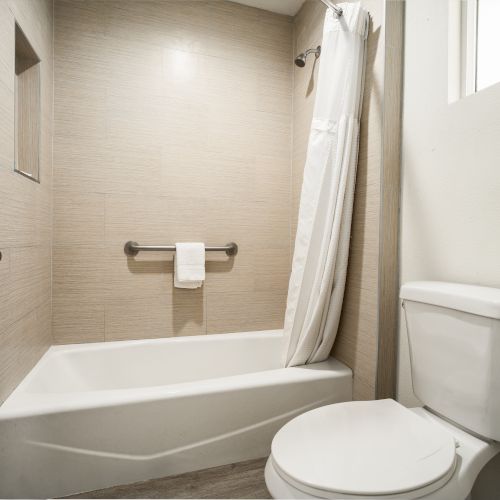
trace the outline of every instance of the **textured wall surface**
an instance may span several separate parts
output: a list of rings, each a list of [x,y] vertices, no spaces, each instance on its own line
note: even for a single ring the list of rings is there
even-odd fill
[[[55,80],[53,330],[56,343],[99,341],[269,329],[282,327],[290,263],[290,160],[292,92],[292,18],[228,2],[100,1],[55,2]],[[122,250],[127,239],[146,244],[171,244],[177,241],[203,241],[214,246],[236,240],[241,250],[233,261],[223,255],[209,254],[206,285],[196,291],[173,288],[172,254],[141,254],[135,259],[127,259]]]
[[[51,243],[52,225],[51,218],[52,154],[52,110],[53,82],[52,25],[53,15],[52,0],[0,0],[0,249],[2,256],[0,263],[0,402],[4,400],[37,361],[51,343]],[[15,75],[14,71],[15,41],[15,21],[20,25],[41,60],[41,114],[40,185],[14,172],[15,149],[14,138],[15,114]]]
[[[369,10],[372,21],[367,48],[366,77],[361,123],[359,160],[352,228],[348,274],[339,333],[334,348],[334,355],[354,370],[354,398],[359,399],[372,399],[375,395],[378,333],[379,237],[380,197],[380,180],[382,145],[382,100],[384,68],[383,46],[380,42],[381,27],[384,13],[383,1],[379,0],[363,0],[363,5]],[[318,66],[309,61],[304,69],[294,68],[293,116],[293,154],[292,159],[293,195],[293,226],[295,235],[297,214],[310,125],[313,108]],[[296,16],[294,27],[294,43],[296,54],[321,43],[324,13],[324,5],[314,0],[308,0]]]
[[[403,179],[402,202],[401,282],[420,280],[437,280],[500,287],[500,233],[499,229],[500,213],[500,143],[498,139],[500,131],[500,84],[496,84],[477,93],[452,103],[448,103],[448,40],[449,2],[433,2],[429,0],[408,0],[405,27],[405,69],[402,159]],[[400,356],[398,397],[405,405],[419,404],[412,391],[406,325],[400,321]]]

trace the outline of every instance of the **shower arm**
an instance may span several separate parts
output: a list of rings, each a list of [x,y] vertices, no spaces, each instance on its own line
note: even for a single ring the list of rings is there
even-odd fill
[[[330,0],[320,0],[323,4],[332,9],[337,17],[341,17],[343,13],[343,9],[337,6]]]
[[[315,54],[316,58],[317,58],[320,56],[321,52],[321,46],[316,47],[318,48],[312,48],[308,49],[304,52],[304,56],[306,57],[310,54]]]

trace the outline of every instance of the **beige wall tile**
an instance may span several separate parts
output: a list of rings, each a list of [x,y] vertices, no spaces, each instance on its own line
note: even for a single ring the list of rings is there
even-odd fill
[[[172,197],[160,196],[106,195],[105,234],[106,243],[111,243],[123,246],[125,242],[131,240],[146,244],[169,244],[181,241],[205,241],[208,236],[205,227],[205,211],[206,203],[200,199],[185,197]],[[168,254],[159,254],[158,258],[168,258]]]
[[[53,309],[52,328],[54,343],[59,344],[65,344],[89,342],[100,342],[104,341],[104,316],[105,308],[103,303],[89,303],[70,297],[58,296],[54,295],[53,300]]]
[[[0,122],[0,167],[13,168],[14,162],[14,105],[15,99],[13,90],[9,88],[7,84],[0,80],[0,115],[2,119]]]
[[[276,203],[280,206],[290,203],[291,185],[290,186],[291,166],[291,160],[290,155],[280,156],[269,156],[258,154],[255,160],[255,193],[256,199],[260,201],[271,200],[276,200]]]
[[[107,1],[70,2],[56,1],[55,44],[54,237],[54,331],[57,341],[94,341],[104,334],[106,340],[140,338],[207,333],[207,306],[210,296],[237,293],[240,301],[255,304],[239,325],[248,329],[268,329],[281,322],[290,262],[290,166],[292,83],[292,19],[228,2],[161,2]],[[178,241],[203,241],[212,246],[237,241],[241,251],[234,260],[218,254],[208,255],[207,280],[201,292],[173,289],[173,254],[139,254],[135,259],[124,255],[123,246],[129,239],[145,244],[172,244]],[[214,307],[210,318],[218,331],[224,331],[224,310]],[[105,326],[90,317],[102,299],[105,305]],[[225,327],[233,330],[235,323],[232,318]],[[80,305],[92,309],[78,313]],[[269,300],[259,296],[268,292]]]
[[[117,300],[112,298],[106,301],[105,326],[105,337],[106,341],[119,340],[127,340],[141,338],[154,338],[193,335],[200,335],[206,333],[205,316],[205,303],[204,288],[193,290],[185,290],[175,289],[167,296],[133,297]]]
[[[7,286],[9,292],[8,301],[8,313],[9,323],[15,322],[43,303],[47,302],[50,298],[51,292],[51,257],[49,248],[41,246],[35,246],[33,247],[17,247],[10,250],[10,275]]]
[[[0,168],[0,213],[2,213],[0,220],[0,234],[2,238],[2,244],[9,247],[24,246],[32,246],[39,243],[39,235],[40,227],[38,224],[38,215],[37,192],[41,189],[45,189],[45,186],[38,185],[34,182],[27,179],[13,171],[13,164],[9,167]]]
[[[173,255],[168,253],[156,253],[142,252],[135,257],[125,256],[123,244],[119,243],[106,245],[105,252],[105,268],[104,289],[107,296],[117,300],[122,299],[131,299],[135,297],[147,298],[158,297],[165,301],[170,300],[167,296],[171,295],[173,291]]]
[[[258,253],[254,260],[254,280],[255,278],[254,290],[259,293],[265,291],[275,291],[279,293],[287,293],[289,280],[291,256],[288,249],[261,249]]]
[[[0,336],[0,399],[4,401],[36,363],[46,350],[52,339],[50,332],[50,300],[34,309],[17,321],[9,326]]]
[[[5,0],[0,3],[0,82],[6,85],[6,87],[12,91],[14,91],[15,80],[14,65],[14,46],[15,42],[14,29],[14,17],[8,6],[7,2]],[[3,122],[7,122],[7,120],[3,120]]]
[[[78,138],[78,148],[74,148],[74,139],[65,135],[63,131],[59,132],[56,104],[55,119],[56,127],[54,137],[54,192],[69,191],[68,198],[73,193],[104,193],[104,170],[107,165],[107,151],[105,138],[94,139],[83,136]],[[54,204],[54,216],[57,217],[58,204]]]
[[[189,198],[205,199],[208,203],[213,199],[226,200],[228,207],[235,199],[252,201],[256,195],[255,187],[257,174],[254,155],[241,153],[232,155],[212,150],[200,150],[199,148],[188,150],[180,145],[162,146],[162,181],[161,186],[163,195],[181,201],[183,192]]]
[[[225,293],[230,290],[235,293],[251,293],[255,288],[255,269],[254,252],[249,252],[244,249],[234,258],[229,257],[224,254],[212,254],[207,256],[206,269],[206,280],[204,285],[207,296],[216,293]]]
[[[275,291],[280,293],[287,292],[290,267],[286,249],[264,249],[249,251],[242,250],[235,258],[230,258],[223,254],[208,255],[207,266],[207,277],[205,285],[206,292],[209,296],[213,293],[223,294],[231,292],[246,293],[266,291]]]
[[[104,228],[104,194],[94,193],[69,193],[58,191],[54,193],[54,202],[59,208],[54,214],[54,231],[53,235],[54,245],[100,245],[105,241]]]
[[[234,293],[229,289],[222,293],[212,293],[207,296],[207,334],[248,331],[254,331],[283,328],[283,324],[286,302],[286,293],[278,293],[266,291]]]
[[[53,294],[54,298],[74,299],[76,303],[100,304],[104,301],[105,269],[105,247],[103,243],[91,245],[54,245],[53,250],[53,261],[58,264],[53,267]]]
[[[2,258],[0,261],[0,283],[3,283],[0,287],[0,332],[4,332],[10,323],[10,318],[11,314],[9,297],[10,291],[10,248],[0,248],[0,252],[2,253]]]
[[[51,343],[51,246],[52,150],[52,120],[53,100],[52,77],[53,65],[52,42],[53,13],[51,1],[1,0],[0,5],[0,236],[3,257],[0,263],[0,403],[5,399],[31,368]],[[41,108],[40,185],[14,172],[14,61],[15,57],[14,26],[15,20],[19,23],[30,42],[41,59]]]

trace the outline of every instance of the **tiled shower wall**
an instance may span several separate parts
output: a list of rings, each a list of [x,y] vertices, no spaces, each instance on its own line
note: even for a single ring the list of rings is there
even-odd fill
[[[53,342],[81,342],[278,328],[282,325],[302,175],[317,74],[310,63],[302,71],[291,66],[292,55],[320,42],[323,7],[316,1],[308,1],[294,19],[226,2],[144,1],[56,1],[55,30],[55,133],[52,126],[52,3],[48,0],[0,0],[1,72],[12,76],[0,79],[0,241],[3,258],[0,262],[0,400],[5,398],[51,343],[51,241],[53,245]],[[383,88],[382,1],[364,0],[372,15],[372,28],[368,44],[367,78],[349,275],[341,327],[334,354],[355,369],[355,398],[372,398],[376,381],[380,187],[381,135],[381,105]],[[34,183],[13,172],[13,36],[14,17],[18,20],[42,59],[42,111],[41,184]],[[233,260],[211,253],[205,287],[196,291],[179,290],[172,287],[172,255],[142,255],[132,260],[123,255],[123,244],[130,239],[145,243],[171,243],[184,240],[201,240],[213,245],[237,240],[241,253]],[[54,141],[54,209],[51,217],[52,177],[52,136]]]
[[[171,1],[55,1],[55,22],[54,248],[53,253],[53,332],[56,343],[83,342],[282,328],[290,266],[291,204],[292,43],[293,27],[291,18],[223,1],[199,2]],[[141,254],[135,259],[125,257],[122,247],[128,239],[145,244],[171,244],[177,241],[201,241],[218,246],[236,240],[241,250],[236,258],[228,260],[225,255],[209,254],[205,287],[194,291],[174,289],[172,254]]]
[[[51,237],[52,232],[51,209],[52,174],[52,109],[53,83],[52,31],[53,13],[52,0],[0,0],[0,251],[2,255],[0,262],[0,403],[5,399],[51,344]],[[14,172],[15,80],[14,64],[15,54],[15,24],[16,20],[41,60],[41,107],[40,184]]]

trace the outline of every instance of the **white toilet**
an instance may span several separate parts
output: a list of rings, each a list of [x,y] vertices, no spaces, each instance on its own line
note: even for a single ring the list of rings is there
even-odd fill
[[[322,407],[303,414],[286,424],[274,437],[271,454],[266,467],[266,484],[273,498],[402,499],[462,500],[467,499],[482,468],[500,452],[500,322],[500,289],[436,282],[418,282],[404,285],[401,290],[409,339],[414,392],[426,407],[409,409],[390,399],[374,401],[340,403]]]

